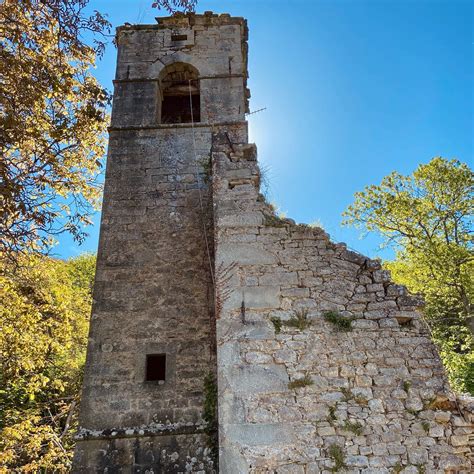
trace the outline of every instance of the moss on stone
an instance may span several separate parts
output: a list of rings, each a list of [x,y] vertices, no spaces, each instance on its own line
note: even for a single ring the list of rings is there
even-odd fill
[[[273,325],[275,330],[275,334],[279,334],[281,331],[282,324],[282,320],[278,317],[271,317],[270,320],[271,321]]]

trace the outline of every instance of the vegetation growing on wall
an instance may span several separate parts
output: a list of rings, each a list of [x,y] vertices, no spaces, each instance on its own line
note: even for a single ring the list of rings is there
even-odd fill
[[[344,469],[346,466],[344,452],[342,447],[336,444],[331,444],[328,449],[328,454],[334,465],[331,469],[331,472],[339,472]]]
[[[279,334],[281,331],[282,326],[282,322],[281,318],[277,317],[271,317],[270,320],[273,325],[275,330],[275,334]]]
[[[347,420],[346,420],[344,424],[344,429],[353,433],[357,436],[358,436],[362,435],[363,431],[363,426],[362,424],[358,422],[354,422]]]
[[[306,374],[305,376],[299,379],[295,379],[295,380],[289,382],[288,387],[290,389],[295,389],[313,385],[314,383],[309,374]]]
[[[308,318],[308,311],[305,309],[301,309],[295,311],[293,316],[289,320],[283,323],[288,327],[296,328],[301,331],[307,329],[311,324]]]
[[[348,317],[343,316],[335,311],[329,311],[322,314],[324,319],[329,322],[334,326],[337,331],[348,332],[352,330],[352,323],[351,325],[353,319]]]
[[[203,419],[206,423],[205,431],[208,439],[208,443],[215,466],[217,466],[218,458],[218,423],[217,400],[217,383],[215,375],[213,373],[209,373],[204,380],[204,402]]]
[[[308,311],[305,309],[300,309],[295,311],[294,311],[293,315],[287,320],[282,320],[281,318],[274,316],[270,317],[270,320],[273,325],[275,329],[275,334],[280,334],[282,327],[287,327],[296,329],[300,331],[304,331],[306,329],[311,326],[311,322],[308,318]]]

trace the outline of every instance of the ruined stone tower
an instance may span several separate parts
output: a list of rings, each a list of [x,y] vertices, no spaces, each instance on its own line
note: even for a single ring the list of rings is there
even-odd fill
[[[244,19],[209,13],[161,18],[156,25],[123,26],[117,30],[118,58],[95,290],[74,472],[142,473],[215,472],[217,467],[214,451],[219,450],[219,472],[227,474],[254,473],[302,474],[338,472],[363,473],[466,473],[471,471],[472,443],[472,400],[455,398],[449,390],[440,360],[418,311],[419,302],[394,283],[378,263],[330,241],[325,231],[278,218],[259,192],[260,177],[255,148],[247,140],[247,27]],[[213,437],[212,406],[217,402],[219,439]],[[218,398],[213,399],[212,379],[217,374]]]
[[[78,471],[107,470],[171,472],[192,468],[210,470],[208,443],[202,427],[204,378],[210,373],[216,373],[213,289],[210,265],[213,261],[212,209],[209,202],[208,177],[213,132],[224,131],[233,143],[247,142],[247,126],[245,121],[247,64],[246,49],[246,22],[241,18],[207,14],[160,19],[158,24],[118,28],[118,58],[108,156],[94,301],[81,413],[81,440],[78,444],[75,466]]]

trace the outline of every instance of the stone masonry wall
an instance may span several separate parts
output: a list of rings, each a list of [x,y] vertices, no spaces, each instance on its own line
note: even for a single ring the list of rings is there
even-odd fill
[[[472,400],[457,401],[450,392],[437,351],[418,312],[419,301],[391,281],[379,263],[347,249],[345,245],[332,243],[324,231],[276,217],[259,193],[259,172],[254,145],[229,144],[223,136],[215,136],[213,148],[213,186],[215,217],[216,299],[220,442],[220,465],[222,473],[326,473],[343,471],[353,473],[471,473],[473,433]]]
[[[204,384],[206,376],[216,373],[214,308],[211,265],[213,257],[213,226],[208,182],[206,176],[211,151],[213,131],[224,130],[232,141],[247,142],[246,47],[247,28],[244,19],[208,13],[159,19],[156,25],[127,25],[117,29],[118,57],[108,155],[93,308],[81,407],[80,426],[72,472],[212,472],[216,470],[203,417],[206,402]],[[194,68],[199,76],[201,119],[199,123],[160,124],[162,74],[168,65],[180,69],[182,62]],[[166,381],[145,381],[146,359],[148,354],[166,354]],[[211,246],[206,244],[204,228]]]
[[[75,464],[75,469],[90,473],[97,466],[112,467],[120,458],[123,468],[130,464],[138,468],[146,450],[136,447],[146,441],[133,439],[133,435],[177,434],[181,436],[159,449],[159,441],[154,439],[160,457],[148,456],[148,467],[168,464],[170,455],[180,467],[197,454],[194,448],[198,438],[199,451],[203,456],[207,443],[204,435],[185,437],[186,433],[202,433],[203,389],[204,377],[215,370],[212,289],[207,252],[203,237],[203,227],[198,188],[204,182],[198,175],[191,144],[190,128],[180,130],[170,129],[111,132],[106,183],[91,328],[81,410],[81,426]],[[165,353],[167,357],[166,382],[145,382],[146,354]],[[198,156],[209,156],[211,133],[205,129],[197,129],[195,135]],[[208,202],[207,188],[202,187],[204,202]],[[210,232],[211,222],[205,222]]]

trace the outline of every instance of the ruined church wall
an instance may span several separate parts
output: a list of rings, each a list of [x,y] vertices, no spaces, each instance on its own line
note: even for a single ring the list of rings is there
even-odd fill
[[[213,237],[211,204],[206,172],[211,151],[213,131],[224,129],[232,141],[247,142],[246,107],[246,24],[243,19],[222,15],[206,14],[163,18],[155,25],[126,25],[117,29],[118,60],[116,73],[93,307],[73,472],[211,472],[215,470],[203,419],[205,400],[204,382],[207,375],[216,372],[214,307],[211,265],[214,249],[206,244],[204,229],[212,245]],[[168,64],[184,71],[184,62],[198,70],[201,112],[200,123],[160,124],[161,74]],[[166,381],[146,381],[146,357],[151,354],[166,354]]]
[[[328,473],[337,468],[353,473],[420,473],[470,472],[469,459],[472,447],[472,407],[461,410],[450,392],[437,351],[417,309],[419,302],[407,294],[404,288],[393,284],[378,263],[346,249],[345,244],[333,244],[322,229],[296,225],[288,220],[276,218],[259,193],[259,173],[254,146],[234,144],[232,149],[222,136],[215,139],[213,158],[215,229],[217,339],[221,472],[279,473]],[[340,317],[353,319],[347,331],[339,330]],[[323,315],[330,311],[335,322],[329,322]],[[299,380],[302,387],[292,388]]]

